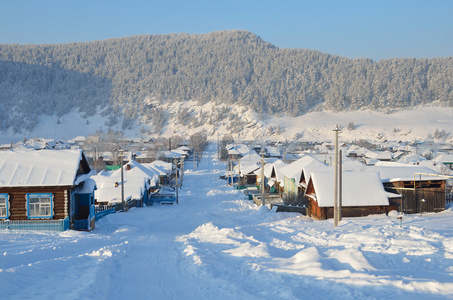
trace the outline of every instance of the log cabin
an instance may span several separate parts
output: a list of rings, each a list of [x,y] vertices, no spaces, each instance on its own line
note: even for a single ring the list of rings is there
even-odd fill
[[[342,175],[342,208],[341,213],[343,217],[351,217],[366,216],[372,214],[378,214],[387,213],[389,210],[396,209],[389,206],[389,197],[397,197],[397,195],[391,194],[385,191],[378,174],[374,172],[344,172]],[[334,217],[334,172],[332,171],[324,172],[315,172],[311,174],[306,191],[306,195],[309,199],[309,204],[308,215],[315,219],[322,220]]]
[[[90,167],[82,150],[15,150],[0,152],[0,229],[51,230],[63,231],[68,229],[87,230],[93,230],[95,226],[94,193],[95,183],[89,177]]]

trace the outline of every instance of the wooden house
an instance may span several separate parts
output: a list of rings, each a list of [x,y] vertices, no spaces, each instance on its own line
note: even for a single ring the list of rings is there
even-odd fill
[[[229,149],[228,150],[228,158],[231,160],[237,160],[241,158],[242,158],[242,154],[235,148],[233,147]]]
[[[133,160],[123,166],[124,201],[126,206],[123,210],[128,210],[129,207],[141,207],[144,203],[148,202],[150,188],[158,186],[159,174],[151,169],[144,166]],[[95,193],[96,204],[103,205],[111,205],[122,204],[121,169],[108,173],[104,172],[92,177],[96,181],[98,188]]]
[[[387,191],[400,194],[403,197],[397,202],[393,204],[398,206],[398,210],[408,214],[412,213],[429,212],[439,212],[445,210],[446,200],[446,196],[445,191],[447,178],[427,167],[393,163],[379,163],[370,170],[379,172],[381,180],[384,186]]]
[[[281,168],[287,165],[281,160],[278,160],[272,163],[265,164],[264,168],[265,184],[266,182],[265,188],[267,192],[272,194],[283,193],[283,186],[282,188],[281,183],[284,177],[280,171],[280,167]],[[257,177],[257,185],[261,185],[261,168],[260,168],[254,172]]]
[[[372,214],[377,214],[386,213],[390,210],[388,197],[397,195],[391,195],[385,191],[378,174],[370,172],[344,172],[342,175],[343,179],[342,184],[342,208],[341,213],[343,217],[351,217],[364,216]],[[315,219],[322,220],[334,217],[334,171],[328,172],[315,172],[311,174],[307,187],[306,195],[309,199],[309,204],[308,215]]]
[[[435,163],[437,164],[442,163],[452,170],[453,170],[453,154],[439,154],[434,160]]]
[[[258,180],[260,180],[255,172],[256,171],[260,169],[261,169],[260,166],[254,163],[246,165],[242,165],[242,163],[239,163],[241,167],[240,168],[240,173],[239,175],[241,179],[240,180],[240,185],[250,186],[259,184]],[[236,168],[240,167],[239,166],[239,165],[235,167]]]
[[[430,168],[419,165],[413,165],[391,162],[379,162],[372,166],[359,167],[357,170],[368,172],[377,172],[382,183],[386,191],[401,195],[401,198],[390,199],[390,206],[396,206],[399,212],[409,213],[432,212],[437,212],[445,210],[446,200],[446,195],[445,191],[447,178]]]
[[[284,193],[290,198],[296,198],[304,195],[305,187],[307,179],[305,177],[304,169],[309,168],[327,168],[327,166],[323,163],[317,159],[307,155],[306,155],[292,163],[285,166],[280,169],[280,171],[283,175],[283,182],[282,182]]]
[[[0,153],[0,229],[63,230],[69,229],[92,230],[95,226],[94,195],[95,183],[89,179],[90,167],[82,150],[24,150],[20,151],[6,151]]]
[[[171,177],[173,169],[173,165],[170,161],[170,163],[163,161],[157,160],[150,163],[143,163],[142,166],[151,169],[154,173],[158,174],[159,179],[158,181],[158,185],[166,185],[170,184]]]

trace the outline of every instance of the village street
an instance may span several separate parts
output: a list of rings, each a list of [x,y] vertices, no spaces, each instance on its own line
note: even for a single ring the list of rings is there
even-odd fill
[[[334,229],[332,220],[316,221],[296,213],[275,213],[258,207],[242,194],[219,179],[215,145],[211,145],[204,155],[197,170],[193,172],[191,163],[187,165],[178,205],[159,205],[132,209],[127,212],[108,215],[97,222],[95,230],[90,232],[68,231],[62,232],[0,231],[0,289],[5,299],[317,299],[321,298],[366,299],[396,298],[403,299],[444,299],[453,296],[453,230],[451,226],[453,212],[450,205],[444,212],[412,215],[405,215],[402,227],[393,213],[357,218],[346,218]]]

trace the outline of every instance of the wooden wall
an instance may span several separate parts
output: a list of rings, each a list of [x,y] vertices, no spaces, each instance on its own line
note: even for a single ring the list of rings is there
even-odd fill
[[[392,192],[402,194],[403,198],[403,212],[407,214],[425,212],[437,212],[445,210],[446,200],[446,183],[444,180],[424,181],[416,181],[414,186],[414,181],[402,182],[396,182],[385,185],[386,190]],[[399,203],[398,211],[402,211]],[[425,200],[424,204],[420,201],[423,199]]]
[[[55,187],[12,187],[6,188],[4,187],[0,188],[0,193],[7,193],[9,196],[9,205],[10,203],[9,212],[10,212],[9,219],[13,221],[16,220],[27,220],[27,201],[26,194],[31,193],[53,193],[53,210],[54,212],[53,219],[63,219],[67,217],[66,213],[69,213],[70,209],[70,197],[72,187],[68,186],[63,187],[57,186]],[[67,196],[66,194],[67,201],[65,201],[65,191],[67,191]]]
[[[374,214],[387,214],[389,211],[397,209],[393,206],[362,206],[360,207],[342,207],[341,214],[342,212],[342,217],[357,217],[366,216]],[[308,212],[311,217],[318,220],[325,220],[334,217],[334,211],[333,207],[319,207],[316,201],[310,198],[309,201],[309,210]]]

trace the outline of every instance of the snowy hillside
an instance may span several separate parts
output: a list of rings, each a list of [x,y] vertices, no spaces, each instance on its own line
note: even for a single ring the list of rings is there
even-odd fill
[[[70,139],[81,135],[86,136],[94,133],[99,130],[107,131],[110,129],[123,131],[126,137],[135,138],[146,136],[156,137],[160,135],[168,137],[175,135],[187,136],[200,131],[205,131],[210,139],[217,140],[218,135],[231,134],[235,139],[258,140],[265,139],[286,140],[325,141],[333,139],[333,129],[337,123],[344,127],[339,139],[346,142],[361,139],[377,142],[386,140],[391,141],[408,141],[432,139],[437,142],[453,142],[453,107],[420,107],[415,109],[398,111],[390,114],[386,114],[368,110],[360,111],[336,113],[322,112],[312,112],[299,117],[290,117],[286,115],[275,117],[261,115],[238,105],[232,106],[210,103],[201,106],[194,101],[178,102],[162,104],[147,100],[156,110],[160,111],[165,120],[161,128],[156,128],[154,121],[145,114],[139,118],[126,129],[122,129],[122,120],[118,119],[117,125],[107,126],[109,119],[98,114],[90,117],[73,111],[59,118],[46,116],[39,117],[39,123],[32,131],[24,134],[14,134],[11,128],[3,131],[0,137],[0,143],[4,144],[21,140],[25,137],[29,139],[36,137],[56,139]],[[355,130],[347,130],[348,125],[352,122],[355,126]],[[436,138],[436,131],[443,133]]]
[[[0,231],[0,288],[5,299],[333,299],[438,299],[453,298],[453,210],[450,205],[445,212],[418,215],[404,215],[402,227],[395,213],[357,218],[344,218],[335,229],[332,220],[316,221],[295,213],[277,213],[256,206],[241,193],[226,185],[225,181],[218,179],[218,169],[224,170],[226,166],[217,162],[215,144],[202,158],[198,171],[186,169],[179,205],[133,208],[129,212],[109,215],[98,221],[93,232],[68,231],[60,233]]]

